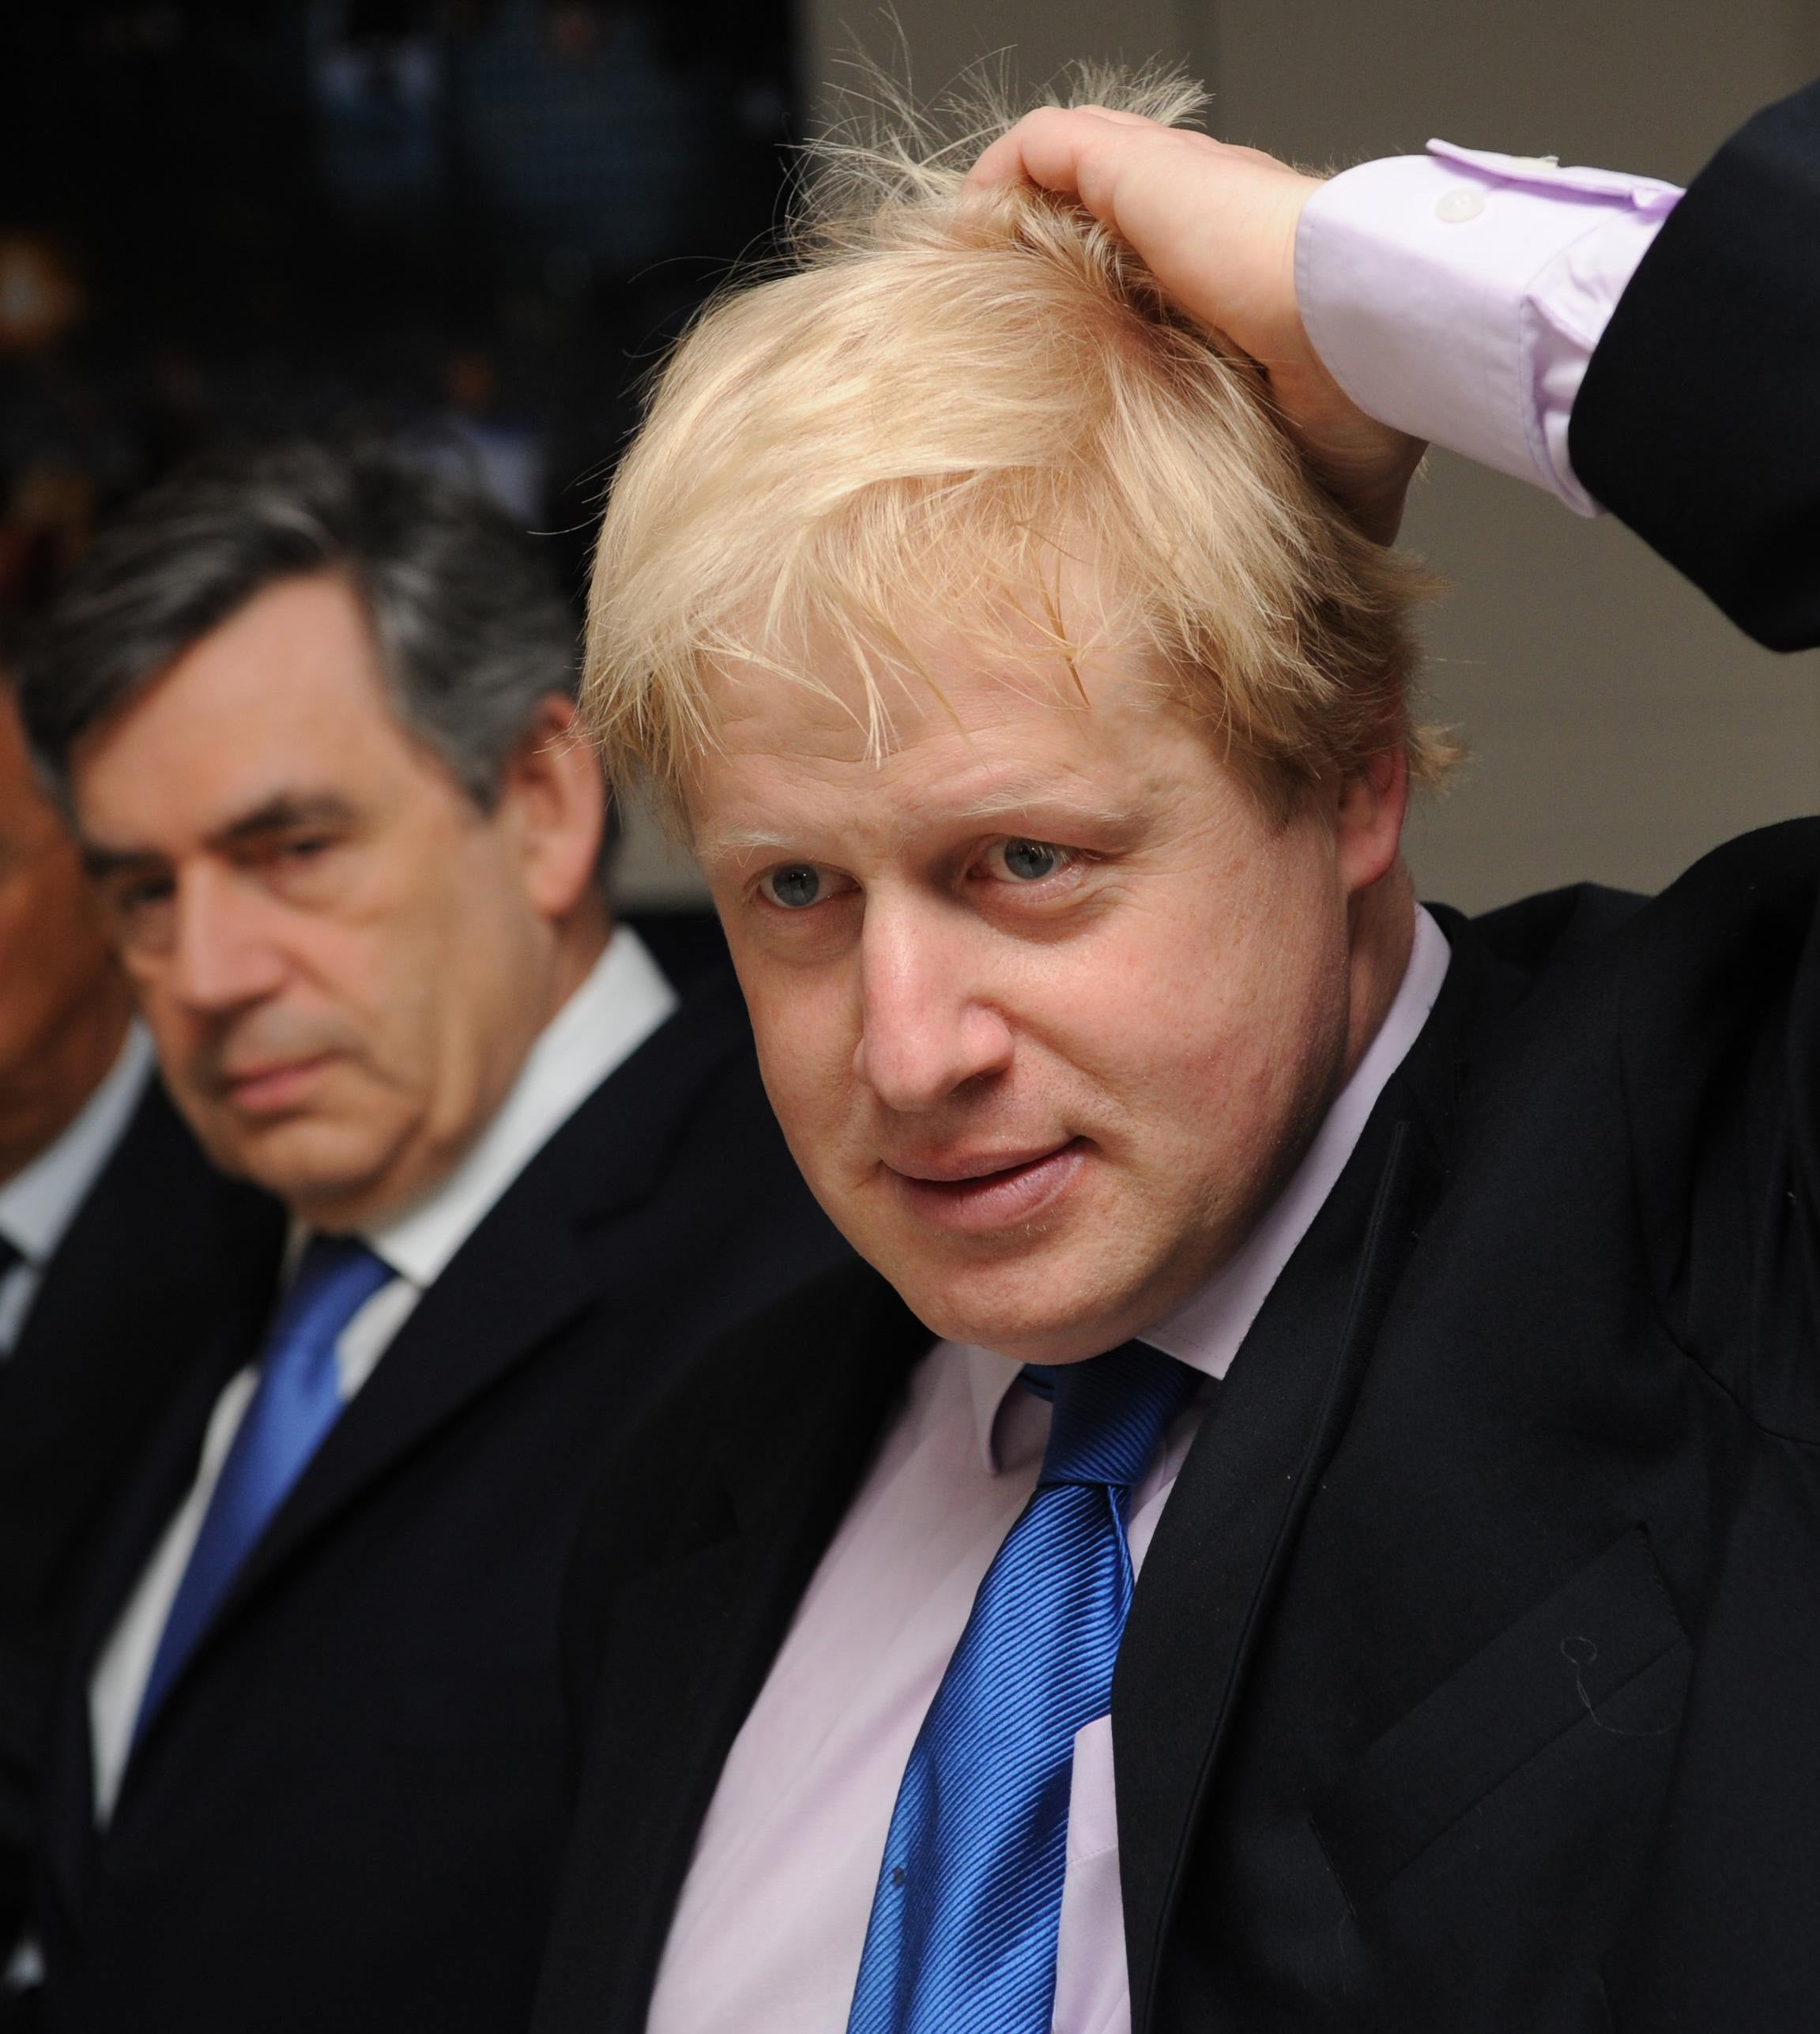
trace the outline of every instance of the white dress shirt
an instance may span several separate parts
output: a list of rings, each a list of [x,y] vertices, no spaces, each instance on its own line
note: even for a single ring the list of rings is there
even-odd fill
[[[20,1260],[0,1280],[0,1360],[14,1349],[48,1264],[86,1198],[118,1147],[151,1079],[153,1053],[147,1034],[137,1023],[131,1024],[111,1069],[59,1138],[0,1188],[0,1233],[20,1253]]]
[[[840,2034],[846,2025],[886,1835],[908,1753],[992,1558],[1033,1490],[1048,1434],[1048,1403],[1016,1385],[1022,1365],[986,1350],[940,1343],[920,1365],[878,1460],[820,1565],[765,1686],[733,1746],[700,1836],[657,1980],[648,2034]],[[1426,1023],[1449,965],[1448,943],[1426,912],[1419,912],[1411,959],[1386,1018],[1287,1185],[1245,1246],[1186,1306],[1143,1338],[1214,1380],[1224,1376],[1266,1296],[1338,1179],[1378,1096]],[[1076,1735],[1053,2025],[1069,2034],[1112,2034],[1128,2025],[1110,1718],[1102,1717]],[[1133,1500],[1127,1531],[1134,1568],[1140,1568],[1202,1414],[1198,1403],[1178,1419]]]
[[[364,1237],[396,1275],[354,1315],[336,1344],[337,1370],[345,1402],[362,1388],[422,1296],[527,1164],[582,1102],[674,1011],[678,998],[635,932],[619,926],[594,967],[533,1043],[505,1101],[450,1175],[403,1212],[363,1230]],[[167,1618],[224,1463],[257,1383],[251,1365],[232,1377],[216,1401],[194,1485],[170,1522],[100,1656],[89,1689],[95,1813],[99,1824],[110,1817],[128,1758],[133,1727]],[[294,1266],[306,1237],[293,1233],[289,1262]]]
[[[699,1839],[658,1976],[647,2034],[838,2034],[845,2028],[886,1834],[907,1757],[992,1558],[1033,1490],[1047,1433],[1047,1406],[1014,1386],[1019,1366],[987,1351],[941,1343],[924,1361],[870,1474],[818,1569],[766,1684],[733,1748]],[[1594,512],[1568,460],[1567,425],[1582,375],[1610,312],[1679,193],[1653,181],[1435,144],[1426,156],[1369,164],[1335,179],[1309,201],[1298,239],[1297,288],[1306,328],[1324,362],[1360,406],[1384,421],[1548,488],[1581,513]],[[1176,1316],[1144,1337],[1212,1378],[1223,1376],[1272,1286],[1337,1179],[1379,1092],[1421,1030],[1446,967],[1445,940],[1421,913],[1411,962],[1385,1023],[1285,1189],[1242,1249]],[[1054,2034],[1129,2034],[1129,2007],[1120,1896],[1110,1717],[1100,1717],[1076,1738],[1053,2025]],[[1201,1414],[1195,1405],[1180,1419],[1133,1501],[1128,1531],[1134,1565],[1140,1565]]]

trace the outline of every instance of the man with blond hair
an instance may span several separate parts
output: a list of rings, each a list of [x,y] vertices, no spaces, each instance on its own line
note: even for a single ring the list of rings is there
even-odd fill
[[[679,348],[617,483],[602,533],[590,632],[592,713],[612,770],[654,777],[700,854],[743,978],[771,1099],[820,1201],[866,1260],[726,1340],[602,1499],[572,1574],[571,1660],[589,1727],[586,1791],[541,1993],[541,2034],[1120,2034],[1120,2030],[1764,2028],[1810,2025],[1819,1994],[1820,1429],[1813,1049],[1820,834],[1807,822],[1733,842],[1649,904],[1588,890],[1532,901],[1482,928],[1415,904],[1398,849],[1409,785],[1447,760],[1411,707],[1412,571],[1386,549],[1424,434],[1626,515],[1765,642],[1815,642],[1820,303],[1807,248],[1820,211],[1820,92],[1762,115],[1692,190],[1448,148],[1318,182],[1179,129],[1179,96],[1105,81],[1002,133],[840,156],[794,270],[725,299]]]

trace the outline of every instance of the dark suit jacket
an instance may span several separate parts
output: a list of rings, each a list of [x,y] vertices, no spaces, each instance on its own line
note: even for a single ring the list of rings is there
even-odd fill
[[[1820,823],[1801,821],[1731,843],[1647,905],[1587,891],[1534,901],[1477,930],[1445,913],[1453,956],[1442,997],[1213,1401],[1148,1552],[1121,1655],[1112,1705],[1127,1947],[1138,2032],[1764,2030],[1820,2025]],[[590,1727],[584,1791],[540,2001],[538,2034],[633,2034],[719,1767],[926,1336],[866,1272],[827,1282],[729,1341],[694,1380],[653,1461],[695,1438],[687,1483],[622,1479],[603,1500],[575,1569],[571,1685]],[[1820,95],[1807,94],[1722,154],[1652,250],[1636,287],[1657,307],[1715,295],[1696,376],[1654,311],[1616,320],[1575,412],[1575,455],[1596,493],[1621,503],[1627,458],[1721,477],[1723,504],[1764,538],[1812,525],[1820,480]],[[1682,563],[1765,635],[1820,636],[1820,545],[1788,546],[1783,572],[1735,578],[1736,524],[1657,508]],[[1799,457],[1738,473],[1706,428],[1714,389],[1762,396]],[[1781,206],[1721,292],[1699,266],[1730,216]]]
[[[1800,650],[1820,639],[1820,409],[1813,368],[1820,339],[1820,264],[1813,256],[1820,224],[1820,82],[1759,114],[1724,147],[1675,207],[1623,296],[1590,365],[1569,424],[1569,453],[1577,476],[1591,492],[1712,597],[1741,627],[1773,649]]]
[[[707,1339],[842,1254],[786,1154],[763,1095],[737,989],[723,970],[601,1085],[522,1173],[420,1301],[286,1501],[135,1752],[106,1832],[93,1832],[85,1685],[107,1634],[191,1477],[215,1394],[253,1349],[257,1322],[224,1335],[206,1371],[156,1445],[120,1517],[78,1637],[52,1772],[47,1938],[48,2025],[90,2034],[500,2034],[525,2024],[570,1799],[557,1678],[557,1604],[575,1524],[602,1456]]]
[[[98,1532],[143,1449],[147,1434],[196,1369],[224,1317],[270,1291],[284,1219],[275,1202],[213,1171],[155,1080],[147,1090],[48,1265],[15,1350],[0,1370],[0,1934],[9,1941],[22,1908],[39,1768],[63,1633],[90,1574]]]

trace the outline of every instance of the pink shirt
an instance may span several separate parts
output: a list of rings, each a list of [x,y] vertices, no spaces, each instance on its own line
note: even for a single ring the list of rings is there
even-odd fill
[[[1432,142],[1426,155],[1367,163],[1332,179],[1308,201],[1297,246],[1297,289],[1306,328],[1327,367],[1368,414],[1482,463],[1550,489],[1583,514],[1596,510],[1572,473],[1566,445],[1569,418],[1586,365],[1619,295],[1681,193],[1660,181]]]
[[[1047,1405],[1016,1386],[1019,1366],[987,1350],[942,1343],[923,1361],[872,1471],[818,1569],[778,1659],[727,1760],[679,1902],[654,1993],[648,2034],[843,2034],[884,1840],[907,1755],[991,1559],[1032,1490],[1047,1434]],[[1298,245],[1298,287],[1307,328],[1326,364],[1360,405],[1385,421],[1550,488],[1582,513],[1593,511],[1567,460],[1566,425],[1581,375],[1613,305],[1678,193],[1660,183],[1432,144],[1428,156],[1365,164],[1331,181],[1308,204]],[[1145,1338],[1215,1380],[1224,1375],[1264,1298],[1340,1175],[1378,1094],[1419,1034],[1445,974],[1447,944],[1431,919],[1420,913],[1411,965],[1385,1022],[1288,1185],[1243,1249],[1180,1313]],[[1110,1719],[1102,1716],[1076,1736],[1058,1959],[1054,2034],[1129,2034]],[[1140,1565],[1201,1416],[1196,1403],[1178,1422],[1133,1502],[1128,1535]]]
[[[658,1972],[650,2034],[842,2034],[861,1957],[885,1836],[909,1751],[993,1557],[1033,1490],[1047,1436],[1049,1405],[1016,1386],[1020,1365],[981,1348],[940,1343],[922,1362],[874,1467],[816,1572],[767,1683],[733,1747],[700,1836]],[[1444,979],[1449,950],[1434,921],[1420,911],[1410,965],[1386,1019],[1286,1188],[1240,1252],[1181,1312],[1144,1338],[1215,1380],[1224,1375],[1262,1302],[1337,1179],[1381,1091],[1419,1034]],[[1053,2025],[1068,2034],[1112,2034],[1129,2026],[1109,1716],[1076,1735]],[[1134,1566],[1141,1563],[1201,1416],[1198,1403],[1178,1420],[1133,1502],[1127,1531]]]

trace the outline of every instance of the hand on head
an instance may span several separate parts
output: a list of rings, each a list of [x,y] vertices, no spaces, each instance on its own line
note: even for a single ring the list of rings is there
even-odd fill
[[[1400,526],[1405,493],[1425,449],[1420,443],[1375,421],[1355,406],[1322,364],[1302,325],[1295,288],[1295,239],[1303,205],[1320,182],[1263,153],[1130,114],[1091,106],[1034,111],[984,152],[968,179],[975,189],[1020,179],[1079,202],[1135,249],[1177,305],[1199,322],[1221,331],[1261,365],[1282,416],[1317,476],[1368,536],[1389,543]]]

